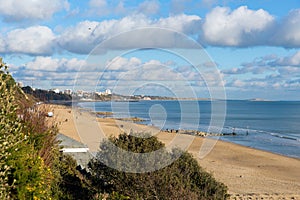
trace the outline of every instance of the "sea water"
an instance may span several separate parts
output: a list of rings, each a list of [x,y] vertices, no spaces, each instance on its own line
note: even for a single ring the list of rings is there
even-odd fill
[[[126,102],[86,102],[78,104],[83,107],[92,109],[95,111],[109,111],[114,113],[113,117],[137,117],[146,120],[142,123],[153,125],[163,129],[171,129],[198,130],[208,132],[220,132],[227,135],[219,137],[219,139],[250,147],[268,151],[292,157],[300,158],[300,101],[245,101],[233,100],[231,101],[148,101]],[[234,131],[235,136],[231,135]]]

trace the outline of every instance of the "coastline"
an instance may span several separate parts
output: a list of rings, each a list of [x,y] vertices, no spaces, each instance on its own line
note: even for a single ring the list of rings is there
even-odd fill
[[[214,175],[216,179],[228,186],[230,195],[232,193],[232,199],[245,199],[252,197],[280,199],[281,198],[300,199],[300,167],[300,159],[288,157],[261,150],[253,149],[253,148],[218,140],[211,152],[201,160],[198,155],[205,138],[201,137],[194,137],[191,143],[188,147],[188,151],[193,154],[201,166]],[[78,141],[86,143],[91,142],[92,149],[98,148],[100,142],[95,142],[94,134],[86,135],[91,138],[87,140],[78,134],[80,128],[76,125],[81,125],[84,131],[88,132],[92,129],[92,125],[96,125],[100,127],[103,134],[107,137],[112,134],[116,136],[124,130],[143,131],[151,129],[160,140],[166,144],[170,144],[174,139],[177,133],[157,132],[156,127],[151,127],[126,121],[122,121],[108,118],[100,118],[95,120],[94,116],[85,112],[78,115],[70,107],[51,105],[54,115],[54,119],[58,124],[60,132]],[[77,121],[81,119],[88,120],[92,120],[91,124],[87,124],[82,121]],[[183,137],[189,138],[193,136],[185,135]]]

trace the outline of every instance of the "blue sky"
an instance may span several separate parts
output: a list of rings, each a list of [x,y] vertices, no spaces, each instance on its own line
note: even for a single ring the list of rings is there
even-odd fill
[[[124,94],[138,92],[161,95],[167,90],[178,96],[186,96],[211,97],[214,91],[225,90],[227,99],[240,99],[261,98],[273,100],[300,100],[300,0],[279,1],[275,0],[177,0],[161,1],[157,0],[125,1],[89,0],[85,1],[71,0],[45,0],[41,1],[25,0],[0,0],[0,53],[16,80],[37,88],[48,88],[99,90],[110,89]],[[105,52],[93,57],[90,53],[96,46],[106,44]],[[194,48],[189,46],[195,41],[202,47]],[[132,50],[150,46],[148,50]],[[136,32],[145,27],[147,31]],[[195,62],[185,60],[186,56]],[[198,66],[205,66],[203,72]],[[149,32],[157,29],[153,35]]]

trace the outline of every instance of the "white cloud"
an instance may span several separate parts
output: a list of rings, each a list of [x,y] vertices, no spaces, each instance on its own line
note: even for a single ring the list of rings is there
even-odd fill
[[[218,2],[218,0],[202,0],[201,3],[203,6],[208,8],[214,6],[212,5],[216,5]]]
[[[41,71],[55,71],[60,72],[75,71],[79,71],[81,67],[87,68],[87,64],[85,60],[79,60],[76,58],[69,59],[63,58],[59,59],[50,57],[38,56],[34,59],[34,60],[25,64],[25,66],[26,70]],[[83,71],[85,70],[87,69],[83,69]]]
[[[287,47],[299,47],[300,45],[300,9],[295,9],[297,10],[292,10],[288,15],[288,16],[283,19],[278,25],[278,26],[275,31],[274,37],[272,37],[272,40],[275,46],[276,45]]]
[[[122,18],[118,20],[105,20],[101,22],[91,21],[84,21],[77,24],[76,26],[67,28],[58,39],[60,46],[69,51],[72,52],[84,54],[88,53],[97,45],[109,38],[115,35],[128,31],[140,28],[155,27],[172,29],[187,34],[193,34],[200,25],[200,17],[193,15],[183,15],[172,16],[167,18],[161,18],[157,20],[150,19],[143,15],[133,15]],[[142,44],[145,43],[150,46],[154,44],[162,43],[162,46],[173,47],[175,42],[181,43],[177,41],[174,35],[163,35],[163,30],[159,30],[155,33],[146,31],[138,31],[129,36],[125,34],[123,38],[118,38],[123,41],[115,41],[114,45],[112,43],[106,48],[127,48],[138,47],[138,44]],[[160,38],[158,34],[162,34]]]
[[[51,18],[53,14],[59,11],[64,9],[67,10],[69,9],[69,4],[67,0],[45,0],[41,1],[35,0],[0,0],[0,15],[2,15],[5,21],[13,21],[36,20],[42,20]]]
[[[87,13],[87,14],[92,16],[94,15],[103,16],[113,14],[117,16],[121,16],[133,12],[133,7],[125,7],[124,1],[116,1],[98,0],[90,0],[89,3],[89,9]]]
[[[194,15],[190,15],[180,14],[181,15],[176,15],[165,18],[162,18],[157,21],[157,23],[153,23],[153,25],[158,27],[167,28],[177,31],[187,34],[193,34],[198,32],[201,27],[200,25],[201,19],[199,16]]]
[[[4,39],[3,39],[1,35],[0,36],[0,52],[5,52],[5,48],[6,48]]]
[[[51,29],[45,26],[34,26],[23,29],[16,29],[9,32],[8,32],[6,36],[2,38],[1,46],[0,51],[2,50],[3,53],[21,53],[35,55],[49,55],[53,53],[55,46],[55,40],[56,36],[54,34]],[[3,50],[3,46],[5,47]]]
[[[151,15],[156,14],[159,12],[160,8],[160,4],[158,0],[149,0],[143,1],[137,5],[131,5],[127,4],[127,6],[125,1],[117,1],[97,0],[90,0],[89,3],[89,7],[88,14],[93,15],[97,15],[102,16],[112,14],[119,16],[122,16],[132,14],[138,14],[140,13],[146,15]]]
[[[103,16],[104,15],[109,14],[111,12],[111,8],[109,8],[109,5],[108,5],[106,0],[90,0],[89,3],[90,11],[89,9],[89,14],[94,15],[94,14]]]
[[[126,71],[139,66],[142,64],[142,61],[139,59],[135,57],[133,57],[129,59],[123,57],[117,56],[119,57],[115,57],[113,60],[106,63],[106,70],[111,71],[109,70],[118,71]]]
[[[246,6],[242,6],[232,11],[229,7],[216,7],[206,15],[202,28],[199,32],[200,37],[199,41],[205,44],[216,46],[227,46],[244,47],[261,45],[270,46],[281,46],[289,48],[298,48],[300,45],[300,9],[296,9],[289,12],[287,16],[281,19],[276,18],[266,11],[262,9],[256,10],[249,10]]]
[[[248,63],[239,68],[236,67],[226,70],[221,71],[225,74],[232,74],[230,75],[237,74],[244,74],[249,73],[256,74],[262,74],[268,71],[274,71],[274,69],[270,66],[267,65],[263,66],[257,65],[253,63]]]
[[[300,63],[300,52],[298,51],[290,56],[280,57],[273,55],[269,55],[259,58],[257,58],[252,62],[242,64],[242,67],[225,70],[222,72],[225,74],[225,78],[227,82],[226,86],[231,88],[235,88],[244,89],[249,91],[260,90],[264,90],[269,89],[270,91],[274,89],[281,92],[287,90],[292,90],[299,91]],[[247,74],[247,76],[242,76],[240,75],[236,76],[236,74]]]
[[[282,77],[286,79],[286,80],[290,79],[290,80],[294,77],[300,77],[300,67],[286,66],[278,68],[278,72],[281,76]]]
[[[279,59],[275,62],[274,61],[273,65],[280,65],[285,66],[283,65],[290,66],[296,66],[300,67],[300,51],[297,51],[296,53],[291,56],[284,57]]]
[[[214,8],[211,12],[207,14],[202,28],[203,29],[202,40],[206,43],[213,45],[222,46],[239,46],[258,45],[263,43],[266,39],[269,29],[273,26],[275,18],[267,12],[261,9],[257,10],[249,10],[246,6],[242,6],[232,11],[227,7],[218,7]]]
[[[186,11],[188,7],[189,8],[188,2],[189,3],[192,1],[190,0],[171,0],[170,5],[172,13],[184,13],[185,9]]]
[[[143,2],[138,6],[138,12],[148,15],[154,14],[158,13],[160,9],[160,5],[158,1],[154,0],[147,0]]]
[[[296,51],[295,53],[290,56],[281,57],[274,55],[269,55],[258,58],[256,58],[251,62],[241,64],[241,67],[234,67],[230,69],[223,70],[222,72],[227,75],[227,77],[233,76],[241,74],[247,74],[248,77],[262,75],[268,75],[266,78],[276,80],[282,79],[279,81],[291,79],[295,77],[300,76],[300,51]]]
[[[104,8],[108,5],[107,4],[106,0],[90,0],[89,2],[89,6],[95,8],[101,8],[99,9]]]
[[[230,89],[235,88],[250,91],[258,91],[258,90],[264,93],[264,91],[268,90],[271,92],[275,92],[272,90],[285,91],[286,89],[293,90],[299,90],[300,79],[286,79],[284,78],[280,75],[275,76],[271,75],[273,76],[267,76],[260,78],[249,78],[244,80],[240,79],[236,79],[228,82],[225,87],[232,88]]]
[[[42,71],[56,71],[58,67],[58,59],[53,59],[50,57],[36,57],[34,61],[30,62],[25,65],[27,70]]]
[[[230,86],[237,87],[243,87],[247,84],[243,81],[241,80],[237,80],[233,81],[230,85]]]
[[[71,52],[80,53],[87,53],[91,51],[91,49],[93,49],[95,45],[95,41],[97,37],[94,33],[95,28],[99,25],[99,22],[91,21],[84,21],[79,23],[74,27],[70,27],[65,30],[58,38],[58,42],[61,47]],[[105,27],[105,22],[103,22],[103,23]]]
[[[89,74],[91,75],[86,77],[92,77],[95,73],[95,69],[91,69],[85,60],[81,60],[76,58],[66,59],[68,58],[54,58],[46,56],[36,56],[33,60],[22,65],[18,67],[13,65],[9,65],[12,73],[14,77],[17,81],[22,81],[26,85],[32,85],[39,88],[50,88],[56,85],[61,87],[72,86],[76,80],[77,74],[80,69],[84,74]]]

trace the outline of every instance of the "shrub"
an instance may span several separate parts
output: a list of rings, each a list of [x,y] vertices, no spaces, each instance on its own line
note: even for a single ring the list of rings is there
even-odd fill
[[[99,193],[112,193],[117,192],[117,194],[127,196],[133,199],[225,199],[228,197],[227,188],[224,184],[217,182],[210,174],[206,172],[200,167],[195,159],[189,153],[176,149],[169,152],[165,149],[163,144],[155,137],[145,136],[141,137],[137,137],[123,133],[117,137],[111,137],[107,140],[101,143],[100,149],[95,158],[89,164],[93,183]],[[164,149],[158,158],[166,160],[179,157],[179,158],[169,165],[155,171],[140,173],[130,173],[110,168],[103,163],[108,161],[115,162],[111,164],[122,166],[126,165],[130,167],[142,167],[144,163],[141,163],[133,157],[124,160],[120,157],[116,157],[116,148],[110,142],[121,149],[142,154],[160,149]],[[130,164],[123,162],[134,162]],[[153,157],[148,158],[153,160]]]
[[[80,171],[79,172],[76,168],[77,165],[76,162],[71,156],[67,155],[61,155],[59,159],[59,170],[61,177],[61,179],[58,184],[61,189],[61,194],[60,192],[59,198],[60,200],[69,199],[80,200],[93,199],[95,191],[92,189],[91,184]]]
[[[25,135],[22,131],[22,125],[18,119],[16,112],[17,108],[15,101],[14,95],[15,89],[15,84],[12,83],[12,79],[7,70],[7,66],[3,63],[1,58],[0,61],[0,199],[8,199],[11,194],[11,189],[15,183],[15,179],[9,180],[12,175],[12,171],[13,169],[9,162],[14,154],[19,151],[18,147],[21,142],[25,139]]]
[[[57,126],[48,122],[46,116],[46,109],[42,107],[38,107],[34,106],[34,101],[23,92],[16,84],[14,80],[7,70],[7,67],[0,58],[0,199],[81,199],[85,199],[93,196],[93,191],[84,177],[76,169],[76,162],[71,158],[60,153],[56,138],[58,131]]]
[[[0,96],[1,94],[0,103],[0,143],[1,141],[0,149],[1,153],[0,172],[1,172],[0,179],[0,186],[1,190],[0,197],[2,199],[8,199],[12,198],[17,199],[28,199],[46,197],[50,197],[50,189],[49,184],[52,177],[50,169],[44,165],[44,162],[35,150],[32,144],[29,143],[30,134],[22,122],[21,118],[17,116],[18,105],[15,96],[18,89],[13,79],[8,72],[5,64],[0,59]]]

